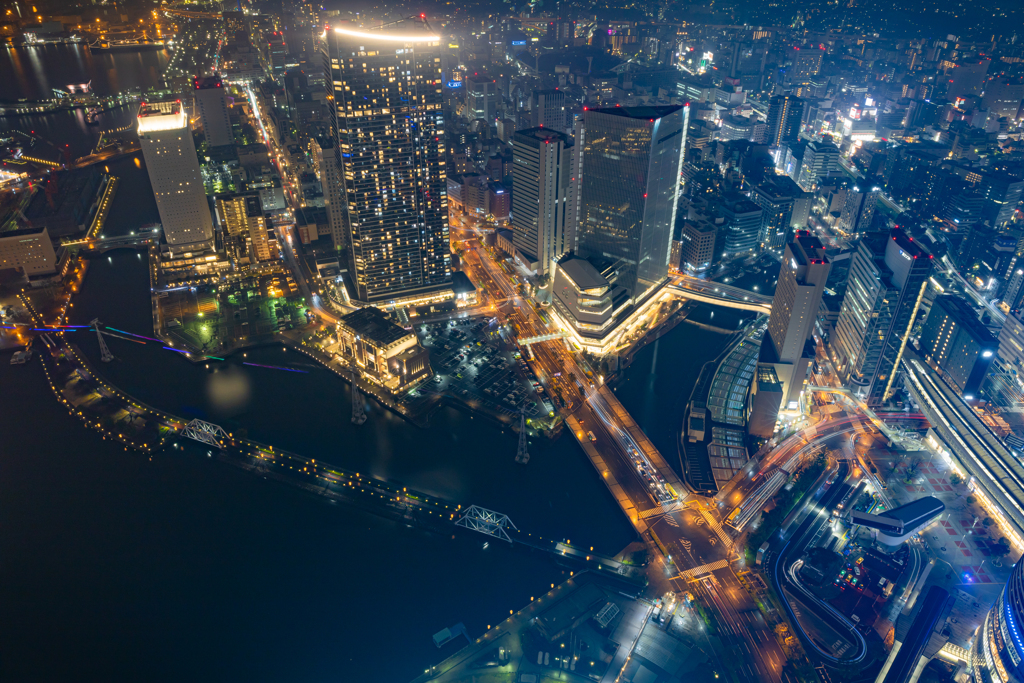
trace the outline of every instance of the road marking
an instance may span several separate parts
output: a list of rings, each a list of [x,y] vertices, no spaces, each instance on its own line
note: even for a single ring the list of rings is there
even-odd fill
[[[704,564],[682,572],[671,578],[674,579],[691,580],[704,575],[709,574],[716,570],[726,568],[729,564],[728,560],[723,559],[718,561]]]
[[[723,528],[721,524],[702,508],[699,511],[701,516],[715,532],[727,548],[733,546],[733,539]]]

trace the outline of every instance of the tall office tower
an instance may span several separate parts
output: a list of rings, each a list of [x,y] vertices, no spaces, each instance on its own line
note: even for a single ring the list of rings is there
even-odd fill
[[[804,106],[804,101],[800,98],[790,95],[780,95],[771,98],[767,120],[768,132],[767,144],[772,147],[778,147],[785,143],[797,141],[799,135]]]
[[[919,243],[898,228],[888,233],[868,233],[862,237],[852,260],[846,292],[830,345],[830,356],[841,381],[849,386],[871,406],[881,405],[890,394],[902,355],[933,267],[932,255]]]
[[[986,86],[982,101],[982,105],[991,111],[996,118],[1006,117],[1011,120],[1016,119],[1024,96],[1024,83],[1019,78],[1003,77],[998,77],[989,82]]]
[[[225,235],[225,243],[230,242],[229,238],[237,238],[239,249],[239,255],[247,254],[250,264],[269,261],[271,256],[266,224],[258,193],[253,192],[218,197],[216,204],[220,224]]]
[[[721,214],[724,219],[724,228],[720,231],[723,235],[723,251],[725,256],[746,252],[752,252],[758,248],[763,209],[742,195],[725,195],[721,205]]]
[[[871,227],[880,189],[878,186],[855,186],[848,190],[846,198],[838,223],[839,228],[848,233],[861,233],[869,231]]]
[[[206,142],[208,147],[216,147],[235,144],[228,111],[226,93],[221,79],[218,75],[194,79],[194,96]]]
[[[998,342],[969,305],[955,295],[943,295],[936,298],[922,328],[920,338],[920,355],[953,385],[967,399],[976,398],[983,380],[998,349]]]
[[[533,127],[543,127],[565,133],[569,132],[569,122],[570,114],[566,110],[566,100],[564,92],[555,89],[553,90],[536,90],[531,95],[531,122]]]
[[[149,176],[156,200],[165,238],[174,251],[205,249],[213,245],[213,226],[209,204],[207,200],[188,118],[180,102],[159,105],[143,103],[138,114],[138,132]]]
[[[792,64],[789,74],[793,80],[802,81],[807,79],[819,73],[821,68],[825,50],[819,48],[815,48],[803,46],[793,46],[788,52],[788,56]]]
[[[328,222],[331,232],[334,249],[340,249],[347,244],[348,233],[346,220],[347,214],[347,208],[344,203],[342,185],[339,173],[334,140],[329,137],[318,137],[312,141],[312,148],[321,185],[323,189],[328,218]]]
[[[267,42],[265,68],[269,76],[274,79],[279,78],[283,76],[287,67],[287,63],[288,49],[285,38],[284,33],[280,31],[275,31],[267,36]]]
[[[440,39],[412,21],[407,26],[377,31],[332,26],[327,29],[325,71],[332,86],[331,126],[337,143],[335,151],[349,223],[350,265],[358,300],[369,303],[399,301],[406,304],[451,298],[451,262],[448,229],[441,74]]]
[[[1024,624],[1024,562],[1017,562],[1014,566],[1009,579],[983,621],[974,634],[970,657],[969,671],[975,683],[1002,681],[1009,683],[1022,683],[1024,679],[1024,665],[1020,654],[1024,647],[1024,636],[1021,629]],[[1009,518],[1016,520],[1016,515],[1008,513]],[[1005,506],[1011,509],[1012,501],[1008,501]]]
[[[641,106],[585,109],[577,142],[583,154],[580,188],[580,213],[577,219],[577,255],[586,259],[609,259],[615,263],[615,284],[626,288],[633,302],[637,303],[666,279],[672,234],[675,225],[678,193],[689,114],[689,106]]]
[[[796,223],[798,227],[806,227],[806,199],[803,192],[790,177],[779,175],[768,175],[764,181],[753,189],[750,194],[751,201],[763,210],[759,241],[763,248],[781,253],[789,238],[791,227]],[[799,201],[803,207],[802,211],[797,205]],[[799,215],[804,214],[802,223]]]
[[[498,96],[497,85],[494,79],[484,73],[467,77],[465,81],[466,99],[467,104],[466,108],[467,116],[470,120],[481,119],[491,122],[495,120],[497,113]]]
[[[804,153],[796,180],[801,189],[807,192],[812,192],[816,190],[819,178],[823,177],[839,169],[839,150],[835,145],[827,142],[814,141],[807,144]]]
[[[804,383],[808,366],[816,354],[812,337],[822,296],[831,266],[821,242],[807,230],[796,232],[793,241],[786,245],[768,324],[768,335],[762,340],[759,363],[773,365],[777,376],[783,385],[783,405],[794,408]]]
[[[1007,173],[983,173],[979,191],[984,198],[983,216],[990,221],[993,226],[1000,227],[1011,221],[1024,191],[1024,179]]]
[[[515,133],[513,140],[513,179],[512,216],[513,244],[523,260],[540,274],[548,273],[557,259],[574,247],[574,219],[571,197],[573,142],[565,133],[546,128],[532,128]]]

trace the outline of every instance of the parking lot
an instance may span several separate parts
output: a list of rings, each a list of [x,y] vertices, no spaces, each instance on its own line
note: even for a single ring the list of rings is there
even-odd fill
[[[425,394],[446,392],[464,399],[477,402],[486,410],[511,417],[523,410],[528,417],[545,416],[554,409],[537,379],[524,361],[515,352],[503,350],[509,346],[501,337],[497,323],[485,318],[470,318],[415,326],[421,342],[430,352],[430,362],[436,376],[415,390]]]

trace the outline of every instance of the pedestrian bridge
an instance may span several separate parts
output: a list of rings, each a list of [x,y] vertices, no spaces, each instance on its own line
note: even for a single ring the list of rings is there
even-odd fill
[[[752,293],[744,290],[715,283],[706,283],[694,284],[690,281],[684,281],[677,284],[669,284],[668,289],[689,299],[731,308],[767,314],[771,312],[772,297]]]

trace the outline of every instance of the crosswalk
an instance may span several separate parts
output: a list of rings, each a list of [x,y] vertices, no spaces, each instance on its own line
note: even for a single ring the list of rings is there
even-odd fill
[[[729,560],[722,559],[717,561],[704,564],[682,572],[671,579],[688,581],[711,573],[716,570],[725,568],[729,566]]]
[[[678,509],[678,504],[674,502],[667,505],[662,505],[649,509],[640,511],[638,516],[642,519],[646,519],[663,515]]]
[[[733,544],[733,539],[725,530],[720,523],[705,510],[701,507],[699,510],[702,518],[706,521],[708,525],[716,534],[726,547],[731,547]]]

